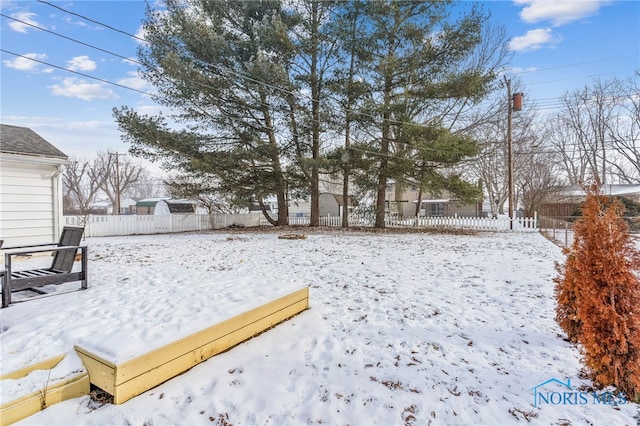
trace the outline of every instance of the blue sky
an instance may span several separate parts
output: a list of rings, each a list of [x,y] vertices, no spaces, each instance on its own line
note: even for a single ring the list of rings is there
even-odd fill
[[[120,136],[111,114],[112,108],[127,105],[144,112],[154,113],[158,109],[144,93],[152,90],[136,74],[136,64],[123,58],[135,58],[139,41],[114,29],[142,37],[141,24],[145,8],[145,1],[47,1],[51,4],[34,1],[0,1],[1,8],[0,99],[0,121],[4,124],[30,127],[68,155],[78,158],[91,158],[97,151],[114,150],[124,153],[129,147],[120,141]],[[494,21],[505,26],[513,55],[508,76],[522,80],[526,94],[525,104],[533,102],[544,112],[549,112],[558,106],[558,99],[567,90],[582,88],[594,79],[631,78],[640,67],[640,1],[562,0],[481,1]],[[102,51],[69,40],[53,33],[99,47]],[[136,90],[130,90],[104,82],[106,81]],[[36,62],[13,54],[41,61]]]

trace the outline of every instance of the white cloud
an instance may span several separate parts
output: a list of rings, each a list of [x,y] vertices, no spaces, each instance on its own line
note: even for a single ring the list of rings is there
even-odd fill
[[[81,79],[70,77],[64,79],[61,85],[55,85],[50,87],[54,95],[69,97],[73,97],[89,101],[99,99],[116,99],[119,97],[102,83],[90,83]]]
[[[3,62],[6,67],[22,71],[30,71],[34,72],[38,71],[41,64],[33,60],[27,59],[29,58],[42,61],[47,58],[47,54],[31,53],[27,53],[19,57],[17,57],[11,60],[4,60]],[[46,72],[47,70],[43,71]]]
[[[122,62],[123,63],[128,64],[126,65],[136,66],[138,61],[137,57],[131,57],[127,59],[123,59]]]
[[[134,39],[137,43],[141,44],[145,44],[147,43],[141,40],[146,40],[146,32],[143,26],[140,26],[135,34],[134,34],[136,38]]]
[[[69,16],[65,16],[61,19],[63,19],[63,21],[69,24],[78,25],[78,26],[87,27],[87,25],[85,22],[78,20],[74,20]]]
[[[553,45],[561,41],[561,36],[554,36],[550,28],[542,28],[527,31],[525,35],[514,37],[508,44],[509,49],[513,51],[526,51],[539,49],[546,45]]]
[[[36,21],[32,17],[38,16],[34,13],[28,12],[18,12],[10,15],[11,17],[29,24],[37,26],[42,26]],[[10,21],[8,25],[12,30],[18,32],[23,33],[27,33],[29,29],[34,29],[31,27],[21,22],[14,21]]]
[[[97,66],[95,62],[91,60],[88,56],[84,55],[82,56],[78,56],[73,58],[67,62],[68,66],[66,67],[70,70],[75,71],[91,71],[95,70]]]
[[[537,67],[528,67],[524,68],[520,67],[512,67],[510,70],[511,73],[516,74],[528,73],[538,71],[539,68]]]
[[[549,21],[553,26],[558,26],[584,18],[596,14],[602,6],[611,2],[608,0],[514,0],[515,5],[524,6],[520,13],[520,17],[524,22],[533,23],[544,21]]]
[[[136,71],[131,71],[127,73],[130,77],[123,78],[117,81],[117,83],[125,86],[139,90],[145,90],[148,85],[146,81],[141,78]]]

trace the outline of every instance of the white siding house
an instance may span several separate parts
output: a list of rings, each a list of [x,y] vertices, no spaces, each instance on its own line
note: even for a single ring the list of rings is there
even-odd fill
[[[0,125],[0,240],[4,240],[4,245],[21,245],[56,242],[61,231],[62,221],[62,173],[64,165],[68,163],[67,156],[33,131],[27,128],[8,125]]]

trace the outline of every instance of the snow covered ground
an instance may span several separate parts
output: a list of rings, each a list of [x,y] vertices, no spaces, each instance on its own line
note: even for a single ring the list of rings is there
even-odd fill
[[[310,286],[311,309],[262,334],[121,405],[100,404],[83,397],[57,404],[21,422],[33,425],[293,425],[316,424],[343,425],[426,425],[583,424],[636,425],[640,411],[635,404],[612,405],[589,400],[583,404],[534,402],[534,388],[551,379],[571,383],[572,393],[587,392],[588,381],[581,379],[578,349],[564,341],[554,318],[553,279],[555,261],[562,260],[561,250],[538,234],[484,233],[473,235],[367,233],[305,230],[307,240],[278,240],[278,232],[242,232],[93,238],[86,241],[89,247],[89,289],[18,303],[0,312],[1,375],[26,364],[64,352],[71,354],[53,373],[62,377],[83,366],[73,355],[74,343],[124,359],[197,331],[252,307],[304,286]],[[22,391],[4,379],[1,390],[3,403]],[[536,390],[564,394],[569,390],[555,382],[540,387]]]

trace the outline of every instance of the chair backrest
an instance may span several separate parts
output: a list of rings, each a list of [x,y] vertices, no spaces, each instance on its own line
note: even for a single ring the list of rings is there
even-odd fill
[[[71,272],[77,250],[65,250],[63,251],[56,251],[52,264],[51,269],[64,272]],[[81,241],[84,230],[82,227],[64,227],[59,241],[58,246],[79,246]]]

